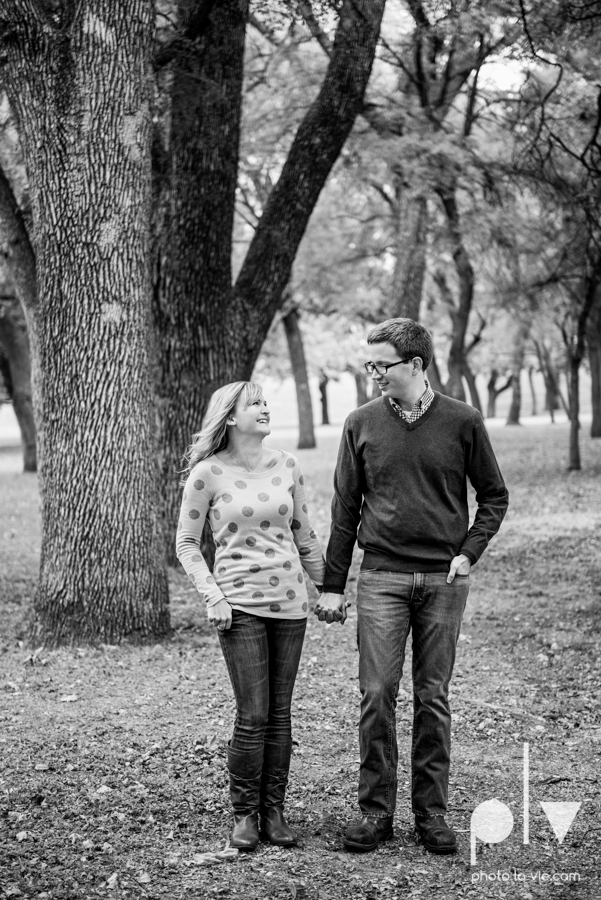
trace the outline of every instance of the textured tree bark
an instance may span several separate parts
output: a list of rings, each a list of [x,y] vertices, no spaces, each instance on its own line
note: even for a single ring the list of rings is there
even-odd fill
[[[363,105],[363,99],[375,52],[385,0],[344,0],[328,69],[321,89],[299,127],[277,184],[272,190],[236,282],[232,288],[230,262],[237,165],[245,22],[248,9],[248,0],[225,0],[212,6],[196,48],[190,43],[183,58],[177,55],[174,73],[170,155],[162,212],[157,223],[159,252],[155,286],[155,318],[161,361],[157,379],[164,495],[163,528],[170,562],[174,560],[173,544],[180,502],[179,473],[182,455],[194,432],[199,429],[209,396],[216,387],[231,380],[248,379],[289,279],[296,252],[322,188]],[[182,1],[181,8],[200,9],[201,0],[191,5]]]
[[[31,194],[38,294],[37,305],[29,311],[43,525],[40,577],[35,603],[35,640],[53,644],[86,641],[115,641],[123,637],[165,633],[169,624],[166,575],[158,518],[158,489],[155,459],[155,429],[148,353],[150,328],[149,228],[151,199],[150,154],[151,45],[154,9],[151,0],[88,0],[47,10],[31,0],[6,0],[3,15],[11,15],[11,40],[4,43],[5,83],[20,125]]]
[[[158,354],[157,389],[161,480],[163,496],[162,524],[168,562],[175,565],[175,537],[180,505],[182,458],[194,432],[198,432],[209,397],[221,384],[251,375],[240,363],[246,328],[231,311],[232,289],[231,256],[237,174],[247,3],[227,0],[214,5],[200,39],[177,56],[172,74],[170,128],[167,171],[155,174],[157,206],[155,224],[157,248],[154,299],[154,317]],[[190,4],[181,0],[180,13],[183,20]]]
[[[598,288],[596,297],[587,327],[587,340],[591,379],[591,399],[592,411],[591,436],[595,438],[601,437],[601,292]]]
[[[308,375],[302,336],[299,323],[299,315],[296,308],[292,308],[282,318],[288,346],[292,370],[295,382],[299,420],[299,434],[298,449],[304,449],[314,448],[316,445],[313,415]]]
[[[418,322],[422,297],[426,266],[427,202],[424,196],[416,196],[405,188],[397,178],[397,185],[395,203],[395,263],[392,282],[392,316],[406,317]]]
[[[329,382],[329,378],[325,372],[321,371],[320,373],[319,386],[322,417],[322,425],[330,425],[327,387]]]
[[[31,386],[31,365],[27,329],[21,306],[18,299],[8,291],[7,285],[0,295],[0,351],[3,355],[8,369],[8,387],[14,410],[20,428],[23,453],[24,472],[33,472],[37,471],[36,437]]]

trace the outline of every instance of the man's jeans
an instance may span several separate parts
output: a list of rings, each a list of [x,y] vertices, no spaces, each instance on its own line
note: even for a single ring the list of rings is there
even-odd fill
[[[291,701],[301,655],[307,620],[261,617],[233,609],[231,629],[219,633],[219,639],[236,699],[237,713],[231,745],[234,749],[252,752],[263,748],[265,742],[287,745],[291,739]]]
[[[396,803],[398,752],[396,730],[396,705],[408,633],[412,630],[414,710],[412,750],[412,804],[414,813],[421,817],[444,815],[447,810],[451,719],[448,701],[448,688],[454,664],[456,646],[468,593],[469,576],[456,576],[452,584],[447,584],[447,574],[411,574],[368,570],[360,573],[357,598],[360,691],[362,695],[359,731],[361,760],[358,796],[362,814],[381,817],[394,815]]]

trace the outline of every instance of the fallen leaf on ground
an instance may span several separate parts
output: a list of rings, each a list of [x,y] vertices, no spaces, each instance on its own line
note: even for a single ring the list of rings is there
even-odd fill
[[[137,881],[142,884],[146,884],[150,883],[151,879],[150,875],[146,872],[142,872],[141,874],[137,876]]]
[[[115,889],[117,887],[117,883],[118,877],[117,873],[115,871],[107,880],[107,887],[111,890]]]

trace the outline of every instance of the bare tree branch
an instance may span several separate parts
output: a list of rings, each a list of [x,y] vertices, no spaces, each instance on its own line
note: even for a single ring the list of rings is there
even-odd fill
[[[333,48],[329,38],[322,29],[313,11],[310,0],[298,0],[298,8],[313,37],[315,38],[328,57],[331,58],[333,53]]]

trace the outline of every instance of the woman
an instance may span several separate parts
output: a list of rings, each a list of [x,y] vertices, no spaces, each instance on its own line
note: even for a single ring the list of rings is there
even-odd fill
[[[236,699],[237,711],[233,735],[227,749],[234,823],[229,846],[252,851],[259,843],[258,816],[260,812],[263,833],[273,845],[294,846],[297,840],[282,815],[292,747],[290,706],[306,627],[308,601],[302,568],[320,590],[326,568],[319,543],[308,519],[302,476],[297,458],[288,452],[264,448],[263,441],[270,432],[270,415],[260,387],[247,381],[225,385],[213,394],[203,424],[188,453],[188,467],[177,537],[177,556],[200,593],[204,595],[209,621],[216,627]],[[200,551],[204,522],[208,515],[216,547],[213,576]]]

